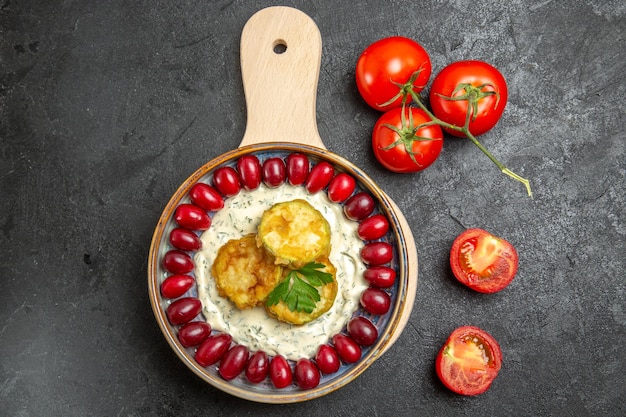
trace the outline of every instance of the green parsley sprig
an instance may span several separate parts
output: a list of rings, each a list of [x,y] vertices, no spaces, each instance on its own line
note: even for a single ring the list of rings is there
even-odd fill
[[[315,308],[317,302],[321,300],[319,290],[315,287],[321,287],[333,281],[332,274],[321,271],[325,268],[324,264],[314,262],[310,262],[299,269],[290,271],[283,281],[276,286],[269,295],[266,304],[271,306],[283,301],[291,311],[311,313]]]

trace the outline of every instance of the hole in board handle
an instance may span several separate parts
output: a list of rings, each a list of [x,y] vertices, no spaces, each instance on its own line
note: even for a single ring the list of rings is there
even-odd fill
[[[285,41],[281,39],[279,39],[274,42],[273,49],[274,53],[278,54],[282,54],[286,52],[287,49],[287,45]]]

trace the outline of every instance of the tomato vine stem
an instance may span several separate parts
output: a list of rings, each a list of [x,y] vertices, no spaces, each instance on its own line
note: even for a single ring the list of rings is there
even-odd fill
[[[532,198],[532,191],[529,180],[515,173],[509,169],[491,154],[478,140],[469,130],[469,125],[473,113],[475,118],[477,101],[486,96],[496,94],[493,92],[481,92],[484,86],[474,87],[468,84],[461,84],[453,91],[457,92],[464,89],[466,93],[461,96],[451,97],[444,97],[453,100],[468,100],[468,109],[463,127],[448,123],[436,117],[427,107],[424,103],[420,94],[415,92],[414,89],[407,87],[409,83],[404,84],[398,84],[401,88],[402,101],[403,113],[407,100],[407,96],[411,97],[414,104],[424,111],[431,118],[431,122],[424,123],[416,127],[415,130],[428,125],[436,124],[446,129],[453,130],[461,133],[466,137],[484,153],[500,170],[504,174],[524,185],[529,196]],[[410,78],[413,79],[419,74],[419,70]]]

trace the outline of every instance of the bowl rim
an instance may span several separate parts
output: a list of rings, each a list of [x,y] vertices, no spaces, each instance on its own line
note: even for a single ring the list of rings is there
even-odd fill
[[[407,307],[408,267],[408,255],[405,243],[405,235],[390,200],[366,173],[344,158],[327,150],[308,145],[285,142],[268,142],[260,144],[252,144],[229,151],[214,158],[192,173],[177,189],[168,202],[160,215],[151,241],[148,258],[148,284],[150,303],[158,324],[169,345],[188,368],[203,380],[218,389],[237,397],[255,402],[283,404],[299,402],[314,399],[330,393],[344,386],[356,378],[387,350],[392,336],[398,327],[403,310]],[[171,222],[176,208],[183,198],[188,195],[190,188],[217,168],[246,155],[260,153],[268,151],[302,153],[313,158],[312,162],[327,161],[337,170],[349,173],[372,194],[380,209],[390,222],[390,231],[395,239],[398,266],[396,300],[386,325],[375,344],[354,364],[349,364],[349,369],[328,383],[308,390],[295,390],[266,393],[251,391],[215,376],[199,365],[185,347],[179,343],[175,330],[176,326],[171,325],[162,306],[164,302],[159,290],[159,256],[167,225]]]

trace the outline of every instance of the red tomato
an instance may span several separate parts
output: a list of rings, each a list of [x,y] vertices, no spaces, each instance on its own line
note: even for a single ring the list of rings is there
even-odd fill
[[[347,218],[354,221],[362,220],[368,217],[372,213],[375,208],[375,202],[372,196],[365,192],[361,192],[354,195],[347,200],[344,206],[344,213]]]
[[[371,286],[382,288],[388,288],[393,286],[396,277],[396,273],[394,269],[388,267],[382,266],[372,266],[364,271],[363,276],[368,282]]]
[[[237,160],[237,170],[239,174],[239,178],[243,187],[248,190],[256,189],[261,184],[261,165],[259,159],[253,155],[244,155]]]
[[[467,115],[470,111],[469,131],[475,136],[483,134],[495,126],[503,113],[508,99],[508,92],[506,82],[502,74],[494,67],[487,63],[480,61],[459,61],[446,66],[435,78],[432,84],[429,98],[431,107],[435,116],[445,122],[461,127],[465,125]],[[450,129],[445,130],[451,134],[457,136],[464,136],[461,132]],[[468,99],[460,99],[465,96]]]
[[[274,356],[270,363],[270,367],[269,372],[270,378],[273,384],[277,388],[284,388],[288,386],[292,383],[293,379],[293,374],[288,362],[283,356],[279,355]]]
[[[191,201],[196,205],[208,211],[215,211],[224,207],[224,201],[220,194],[212,187],[204,183],[196,183],[191,189],[189,193]]]
[[[367,218],[360,223],[357,229],[357,234],[361,240],[375,240],[380,238],[385,235],[388,231],[389,227],[389,223],[387,219],[384,215],[379,213]]]
[[[196,346],[203,342],[211,333],[211,327],[208,323],[199,321],[194,321],[186,324],[181,327],[178,332],[178,338],[181,344],[185,347],[191,347]]]
[[[377,160],[388,170],[398,173],[411,173],[423,170],[432,164],[438,158],[443,146],[443,132],[438,125],[425,126],[415,130],[418,126],[432,121],[426,112],[421,109],[411,107],[404,110],[397,108],[384,113],[377,121],[373,129],[372,138],[372,149]]]
[[[286,178],[286,168],[284,163],[282,159],[278,158],[268,158],[263,164],[262,171],[263,181],[268,187],[273,188],[280,186],[284,182]]]
[[[361,250],[360,255],[362,260],[367,264],[376,266],[385,264],[391,261],[393,257],[393,252],[392,247],[389,243],[385,242],[381,242],[375,241],[366,244]]]
[[[245,372],[246,377],[250,382],[255,383],[259,383],[263,381],[266,377],[269,371],[269,358],[267,354],[263,351],[256,351],[250,358],[246,367]]]
[[[288,180],[291,185],[299,185],[303,184],[306,180],[309,173],[309,163],[308,158],[303,154],[297,153],[293,153],[288,155],[286,161],[286,167]]]
[[[324,344],[325,345],[320,345],[316,354],[315,359],[317,365],[321,372],[325,374],[330,374],[334,373],[338,371],[341,365],[339,357],[336,350],[330,345]]]
[[[207,230],[211,224],[211,219],[205,211],[201,208],[192,204],[181,204],[175,209],[174,219],[179,225],[185,228],[195,230]]]
[[[360,345],[365,347],[373,345],[376,341],[378,337],[378,330],[371,321],[364,317],[356,316],[350,320],[347,326],[348,333],[353,340]]]
[[[186,251],[195,251],[201,248],[202,242],[198,236],[190,230],[182,228],[175,228],[170,232],[169,241],[175,248]]]
[[[352,193],[356,187],[356,180],[350,175],[344,172],[340,172],[332,179],[328,187],[328,196],[331,201],[336,203],[340,203],[346,200]]]
[[[381,289],[373,287],[370,287],[362,292],[360,299],[360,303],[366,311],[372,314],[377,315],[382,315],[387,313],[391,305],[391,299],[388,293],[387,293]]]
[[[188,275],[179,274],[175,274],[170,276],[163,281],[160,286],[160,290],[163,297],[172,299],[180,297],[192,287],[195,281],[193,277]]]
[[[180,325],[189,322],[199,314],[202,308],[200,300],[194,297],[184,297],[186,298],[181,298],[174,301],[169,305],[166,311],[169,322],[174,325]]]
[[[232,340],[232,336],[225,333],[219,333],[210,336],[201,343],[196,352],[195,357],[198,364],[205,367],[215,364],[221,359],[228,349]]]
[[[313,194],[323,189],[328,185],[332,178],[334,173],[334,170],[331,164],[325,161],[321,161],[314,166],[311,170],[307,179],[305,183],[305,187],[309,193]]]
[[[297,361],[295,369],[295,373],[296,381],[298,385],[301,389],[310,389],[314,388],[319,384],[320,380],[320,371],[311,360],[303,358]]]
[[[493,293],[501,290],[510,284],[515,276],[518,268],[518,255],[512,244],[505,240],[497,237],[484,230],[476,228],[464,231],[453,242],[450,253],[450,264],[454,275],[458,281],[476,291],[484,293]]]
[[[332,342],[339,356],[343,362],[348,363],[353,363],[357,362],[360,358],[362,353],[360,348],[356,342],[351,338],[343,334],[337,334],[332,337]]]
[[[492,336],[480,328],[472,326],[462,326],[453,331],[437,355],[435,366],[437,374],[445,386],[456,393],[464,395],[476,395],[485,392],[491,385],[500,370],[502,361],[502,354],[500,346]]]
[[[239,193],[241,186],[237,172],[233,168],[228,166],[224,166],[219,168],[214,171],[213,178],[214,184],[217,190],[223,195],[227,197],[233,196]]]
[[[225,353],[221,360],[218,371],[221,376],[226,380],[229,381],[237,377],[244,369],[247,363],[249,355],[248,349],[242,345],[235,345]]]
[[[164,269],[174,274],[186,274],[190,272],[194,269],[194,263],[190,256],[186,253],[179,250],[170,250],[164,255],[162,263]]]
[[[401,106],[401,98],[398,96],[403,85],[409,83],[414,92],[419,93],[427,84],[431,74],[431,60],[426,50],[419,44],[413,40],[403,37],[396,36],[382,39],[368,46],[358,59],[356,67],[356,82],[360,95],[371,107],[382,111]],[[386,106],[382,105],[392,100],[394,101]],[[415,79],[410,79],[420,71]],[[393,100],[397,95],[397,99]]]

